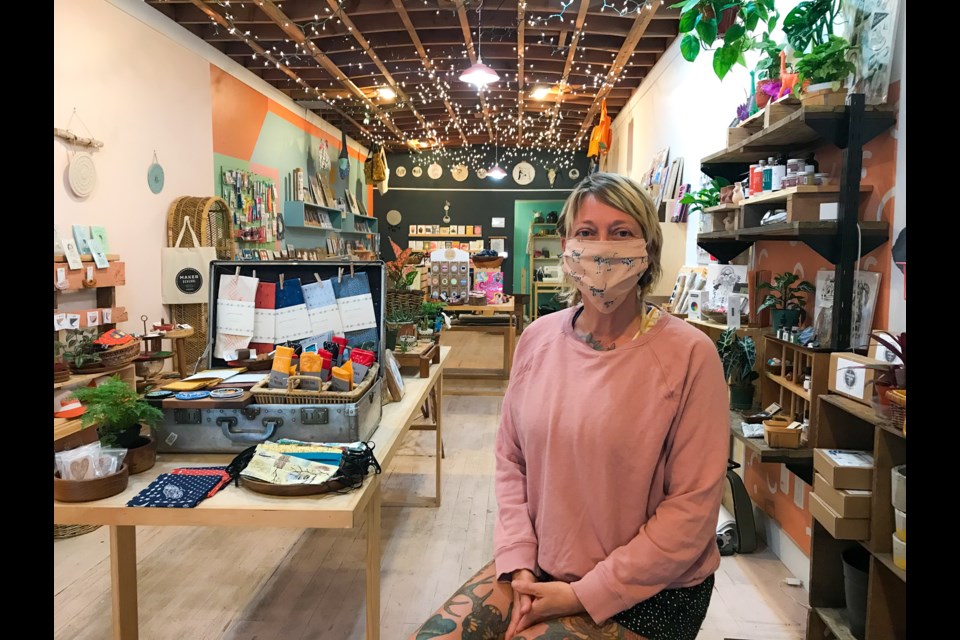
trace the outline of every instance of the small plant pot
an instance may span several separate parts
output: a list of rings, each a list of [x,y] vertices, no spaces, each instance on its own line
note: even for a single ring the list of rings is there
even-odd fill
[[[145,444],[138,447],[128,449],[124,460],[124,464],[129,467],[129,474],[132,475],[142,473],[150,469],[155,465],[158,445],[156,438],[151,434],[143,437],[149,441]]]
[[[753,399],[755,392],[755,385],[744,386],[730,385],[730,408],[736,410],[752,409],[753,403]]]
[[[775,334],[781,328],[791,328],[799,325],[800,319],[800,309],[771,309],[771,323]]]
[[[125,462],[118,472],[109,476],[87,480],[63,480],[55,472],[54,479],[54,500],[61,502],[88,502],[107,498],[123,492],[127,487],[129,479],[129,468]]]

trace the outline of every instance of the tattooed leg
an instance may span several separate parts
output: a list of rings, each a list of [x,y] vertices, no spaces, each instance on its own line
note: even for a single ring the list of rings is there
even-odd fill
[[[510,585],[496,582],[494,565],[492,561],[469,579],[409,640],[501,640],[509,624],[513,595]]]
[[[564,617],[537,624],[518,635],[514,640],[644,640],[644,638],[611,621],[601,626],[596,625],[588,615],[582,614],[577,616]]]

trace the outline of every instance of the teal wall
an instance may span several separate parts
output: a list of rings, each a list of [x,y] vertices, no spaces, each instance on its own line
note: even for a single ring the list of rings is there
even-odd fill
[[[534,211],[541,211],[545,217],[550,211],[556,211],[558,216],[565,202],[561,200],[516,200],[514,204],[514,238],[512,254],[518,258],[513,263],[513,281],[516,285],[516,292],[531,293],[531,279],[529,259],[526,255],[529,230]],[[527,269],[526,281],[521,287],[521,269]]]

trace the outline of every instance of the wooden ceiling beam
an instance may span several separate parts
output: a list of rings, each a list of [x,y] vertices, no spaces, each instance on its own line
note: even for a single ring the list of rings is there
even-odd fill
[[[433,69],[433,64],[424,47],[415,28],[413,26],[406,9],[403,4],[402,0],[391,0],[394,7],[407,31],[408,37],[413,44],[420,58],[423,68],[429,71]],[[469,144],[465,135],[462,129],[462,124],[456,112],[448,99],[444,94],[443,100],[445,107],[453,125],[456,127],[464,144]],[[438,83],[434,82],[434,86]],[[439,86],[437,90],[441,90]]]
[[[554,99],[556,105],[552,122],[555,123],[559,112],[563,94],[562,92],[566,85],[572,68],[576,52],[577,45],[582,34],[587,13],[590,4],[590,0],[582,0],[577,15],[571,42],[567,51],[567,57],[563,69],[560,81],[557,86],[562,91]]]
[[[621,75],[636,45],[650,27],[658,8],[644,9],[637,15],[627,37],[624,42],[604,80],[589,111],[583,121],[577,137],[577,145],[581,144],[584,135],[593,124],[593,117],[597,112],[603,100],[615,84],[617,80]]]
[[[479,59],[475,51],[472,40],[471,29],[467,18],[466,11],[462,3],[457,5],[457,15],[461,28],[471,64],[475,64]],[[489,136],[491,143],[495,138],[482,88],[476,93],[478,93],[482,108],[483,117]]]
[[[227,19],[200,0],[189,0],[203,11],[209,18],[228,30],[235,30],[237,38],[242,39],[254,52],[273,63],[275,69],[279,69],[292,80],[310,90],[318,90],[308,84],[294,72],[277,60],[267,51],[254,41],[244,37]],[[330,105],[331,110],[337,113],[356,128],[362,134],[367,137],[372,137],[371,131],[336,106]]]
[[[359,87],[337,67],[330,60],[302,31],[277,5],[273,0],[257,0],[257,6],[262,11],[287,33],[292,40],[301,46],[326,70],[361,101],[387,129],[397,137],[401,142],[407,138],[378,107],[363,92]]]

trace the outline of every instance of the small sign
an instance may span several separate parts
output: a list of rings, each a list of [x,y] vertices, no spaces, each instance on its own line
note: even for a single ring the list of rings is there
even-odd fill
[[[201,288],[203,284],[203,276],[197,269],[191,268],[184,268],[178,272],[175,278],[175,284],[178,290],[186,294],[192,294],[198,292]]]
[[[493,217],[491,225],[495,228],[505,228],[505,218],[501,217]]]

